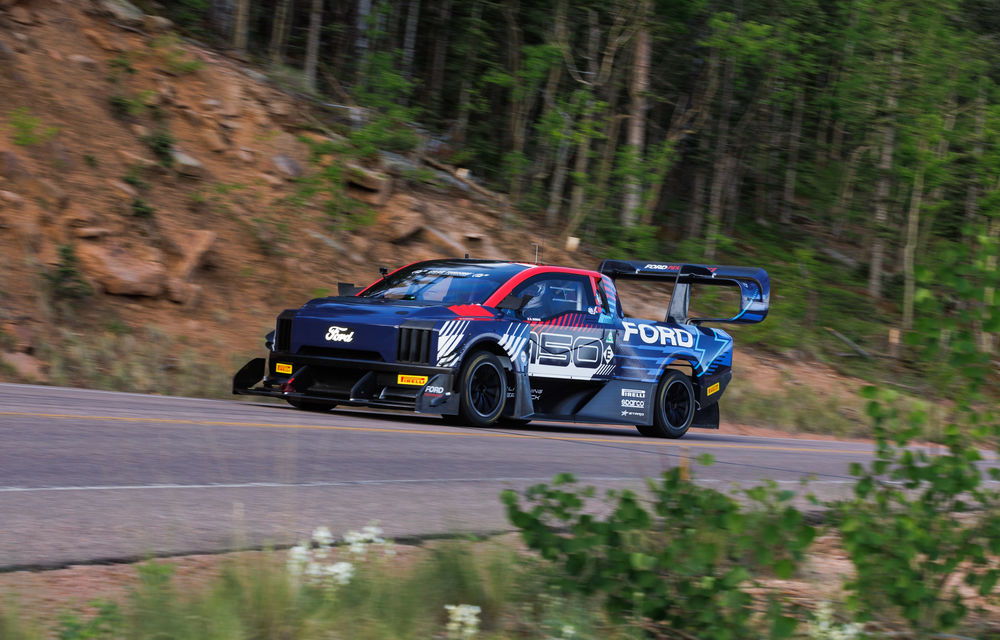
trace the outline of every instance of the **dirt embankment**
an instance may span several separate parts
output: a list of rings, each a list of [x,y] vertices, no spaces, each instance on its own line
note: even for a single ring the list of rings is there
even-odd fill
[[[533,259],[537,243],[546,261],[590,264],[593,260],[552,250],[553,239],[527,231],[516,215],[455,177],[419,163],[418,155],[351,161],[329,155],[311,159],[306,137],[317,143],[338,139],[328,115],[274,87],[263,74],[218,53],[182,41],[163,18],[143,15],[116,1],[0,0],[0,271],[1,378],[46,381],[49,365],[41,348],[59,329],[78,333],[123,332],[149,328],[193,346],[202,360],[231,367],[231,354],[248,352],[280,309],[335,290],[338,281],[366,283],[376,278],[378,265],[394,266],[429,257],[462,256]],[[334,161],[345,166],[345,201],[375,222],[347,231],[331,199],[304,191],[302,184]],[[76,279],[68,277],[60,288],[52,284],[69,247],[77,262],[69,268],[95,295],[71,305]]]

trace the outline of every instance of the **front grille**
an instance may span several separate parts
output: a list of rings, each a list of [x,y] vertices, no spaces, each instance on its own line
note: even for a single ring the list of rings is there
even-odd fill
[[[286,352],[290,351],[292,328],[292,321],[296,313],[296,310],[285,310],[278,316],[276,326],[274,340],[273,351]]]
[[[385,360],[380,353],[375,351],[312,346],[301,346],[297,352],[298,355],[316,356],[381,362]]]
[[[420,364],[429,364],[432,333],[432,329],[411,328],[401,327],[398,332],[397,359],[400,362]]]

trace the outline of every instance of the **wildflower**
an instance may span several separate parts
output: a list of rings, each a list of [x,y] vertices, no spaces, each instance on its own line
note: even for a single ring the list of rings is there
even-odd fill
[[[562,626],[560,635],[563,640],[569,640],[576,636],[576,630],[572,625],[566,624]]]
[[[310,560],[309,550],[304,543],[301,543],[289,549],[287,563],[287,570],[294,576],[301,576]]]
[[[829,601],[823,601],[819,606],[812,620],[807,625],[807,635],[812,640],[855,640],[863,630],[863,625],[859,623],[837,624],[834,619],[833,610]]]
[[[377,522],[373,522],[362,529],[362,535],[366,538],[369,543],[374,543],[379,544],[384,542],[384,539],[381,537],[383,533],[383,529],[377,525]]]
[[[333,544],[334,538],[329,529],[323,525],[313,530],[312,539],[319,547],[328,547]]]
[[[348,562],[338,562],[331,565],[327,565],[325,568],[326,577],[335,584],[340,585],[345,585],[349,583],[353,576],[354,572],[354,568],[352,564]]]
[[[466,640],[474,637],[478,632],[480,607],[474,605],[461,604],[457,605],[445,605],[445,608],[448,612],[449,618],[446,628],[449,640]]]

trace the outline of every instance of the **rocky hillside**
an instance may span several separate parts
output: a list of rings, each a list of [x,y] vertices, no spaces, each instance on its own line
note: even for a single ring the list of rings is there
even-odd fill
[[[278,310],[336,290],[337,281],[368,283],[381,265],[394,266],[422,258],[463,255],[532,259],[538,243],[544,260],[574,263],[577,258],[551,248],[555,240],[528,233],[502,203],[464,177],[421,163],[421,147],[407,156],[342,154],[350,124],[278,88],[266,75],[237,60],[182,40],[163,17],[142,14],[129,4],[113,0],[0,0],[0,369],[2,380],[106,385],[145,391],[219,393],[235,361],[260,350],[261,338]],[[187,381],[185,389],[170,388],[162,373]]]

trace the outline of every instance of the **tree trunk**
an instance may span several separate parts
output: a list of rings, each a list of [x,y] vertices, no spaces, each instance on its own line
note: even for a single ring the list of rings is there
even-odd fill
[[[452,6],[452,0],[441,0],[438,9],[438,22],[432,56],[432,65],[429,86],[431,107],[433,113],[440,113],[443,98],[442,94],[444,81],[446,57],[448,48],[448,38]]]
[[[626,117],[623,113],[609,118],[605,144],[597,172],[596,195],[590,210],[599,212],[604,210],[607,203],[607,198],[615,151],[618,145],[621,127],[621,121]],[[612,103],[610,109],[612,113],[615,107]]]
[[[789,156],[786,168],[782,207],[780,220],[783,225],[789,224],[795,207],[794,203],[797,168],[801,138],[801,134],[804,106],[804,97],[803,92],[800,88],[796,93],[791,128],[789,136]]]
[[[965,213],[966,223],[974,222],[978,209],[977,204],[979,196],[981,173],[980,164],[984,149],[984,136],[986,112],[986,101],[982,85],[984,81],[980,80],[979,90],[975,105],[976,109],[974,143],[972,153],[974,158],[972,175],[967,187],[965,205]]]
[[[956,97],[953,93],[947,100],[945,113],[943,119],[943,134],[938,139],[934,155],[935,159],[938,163],[943,163],[949,150],[949,135],[953,132],[957,117]],[[940,181],[930,192],[928,196],[929,211],[924,217],[921,234],[918,240],[917,253],[921,252],[927,245],[930,239],[933,228],[935,205],[941,203],[944,193]]]
[[[372,0],[357,0],[356,28],[357,32],[355,43],[356,55],[358,68],[357,81],[358,85],[363,84],[367,70],[367,63],[369,55],[370,42],[368,37],[370,29],[369,23],[372,4]]]
[[[645,136],[645,121],[647,106],[646,94],[649,84],[649,73],[651,49],[649,26],[652,4],[652,0],[640,0],[640,5],[638,18],[639,24],[636,37],[631,88],[631,105],[627,136],[627,145],[632,148],[634,161],[641,164],[643,156]],[[627,177],[621,220],[624,227],[634,226],[640,202],[641,184],[640,178],[633,170]]]
[[[545,221],[547,229],[552,229],[556,226],[561,208],[567,170],[567,161],[572,139],[572,117],[568,114],[563,114],[563,125],[556,157],[554,174],[550,187],[549,202],[546,212]]]
[[[479,39],[472,36],[468,42],[468,64],[463,66],[460,85],[458,113],[452,137],[456,144],[460,145],[464,143],[468,127],[470,113],[472,108],[471,99],[471,72],[467,68],[477,57]],[[464,31],[474,33],[478,32],[482,4],[481,0],[474,0],[471,11],[470,27]]]
[[[723,209],[724,188],[729,179],[730,157],[728,148],[729,144],[729,122],[732,106],[732,90],[733,62],[730,58],[725,61],[725,68],[723,82],[723,107],[718,126],[718,132],[712,182],[710,189],[705,241],[705,259],[710,262],[715,259],[717,236],[720,231]]]
[[[541,186],[548,174],[553,161],[552,144],[548,136],[542,136],[530,170],[532,191],[541,190]],[[543,102],[542,113],[538,121],[545,121],[556,105],[556,97],[562,78],[563,64],[555,64],[549,71],[548,77],[543,94]],[[567,4],[566,0],[559,0],[556,5],[554,29],[551,37],[557,46],[568,46],[567,39],[566,20]]]
[[[926,140],[921,138],[918,147],[918,166],[914,176],[907,221],[902,263],[904,275],[904,293],[902,323],[903,332],[911,331],[913,323],[915,290],[915,264],[914,257],[918,242],[920,209],[922,205],[924,178],[926,163],[924,156],[926,152]]]
[[[867,146],[860,146],[853,150],[848,161],[838,198],[831,212],[833,223],[832,234],[834,238],[840,238],[849,221],[850,206],[853,200],[856,172],[860,157],[869,150]]]
[[[268,53],[272,65],[279,65],[283,63],[284,49],[286,38],[288,18],[290,9],[291,0],[280,0],[275,6],[274,18],[273,16],[271,38]]]
[[[885,250],[885,235],[888,222],[891,174],[893,166],[893,156],[895,145],[895,121],[897,106],[897,94],[902,62],[902,51],[898,48],[894,51],[890,72],[890,80],[886,98],[886,111],[881,129],[882,144],[880,160],[878,166],[879,177],[877,185],[874,212],[868,290],[869,297],[880,299],[882,288],[882,267]]]
[[[593,87],[587,95],[578,128],[578,141],[574,166],[568,225],[565,232],[567,236],[574,232],[582,217],[585,194],[585,186],[587,181],[591,139],[592,135],[591,129],[592,111],[594,106]],[[597,81],[598,77],[598,51],[600,40],[600,32],[595,11],[589,11],[588,61],[588,71],[591,78]]]
[[[323,15],[323,0],[312,0],[310,14],[310,18],[304,71],[307,87],[312,91],[316,91],[316,74],[321,27]]]
[[[233,46],[238,52],[245,53],[247,49],[250,5],[250,0],[237,0],[234,20],[233,41]]]
[[[991,249],[985,260],[985,266],[988,274],[996,274],[998,260],[996,252],[1000,238],[1000,218],[992,217],[987,226],[987,235]],[[997,338],[995,334],[980,330],[979,335],[980,352],[993,354],[996,348]],[[998,313],[995,300],[995,287],[991,283],[984,288],[984,306],[988,313],[994,314]]]
[[[420,10],[420,0],[409,0],[408,4],[403,46],[403,71],[404,77],[408,80],[412,80],[412,70],[415,53],[417,26],[418,26]],[[478,8],[478,1],[476,5]]]

